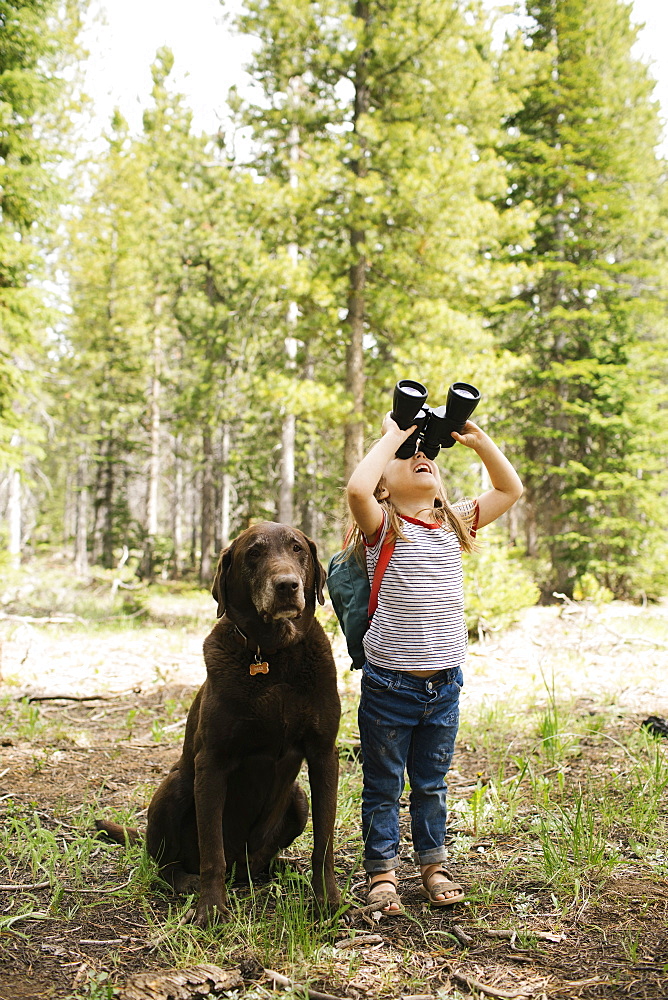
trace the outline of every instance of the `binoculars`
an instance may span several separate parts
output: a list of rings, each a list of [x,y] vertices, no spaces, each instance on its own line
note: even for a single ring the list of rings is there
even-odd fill
[[[393,397],[392,417],[401,429],[406,430],[415,423],[417,428],[395,453],[399,459],[411,458],[419,450],[430,459],[435,459],[441,448],[450,448],[456,443],[451,434],[452,430],[460,433],[480,400],[481,395],[478,389],[464,382],[457,382],[449,387],[446,404],[432,409],[426,405],[428,390],[421,383],[406,378],[396,384]]]

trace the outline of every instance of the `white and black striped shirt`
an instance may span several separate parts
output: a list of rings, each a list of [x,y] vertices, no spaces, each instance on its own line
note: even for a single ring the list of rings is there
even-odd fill
[[[467,631],[464,616],[463,573],[460,542],[455,532],[447,525],[430,524],[408,517],[401,517],[402,528],[407,540],[397,537],[394,550],[381,582],[377,608],[364,639],[364,648],[368,661],[375,666],[397,670],[436,670],[459,667],[463,664],[467,646]],[[371,581],[388,525],[385,511],[380,532],[373,545],[366,548],[367,570]],[[452,505],[474,534],[477,520],[477,501],[466,499]]]

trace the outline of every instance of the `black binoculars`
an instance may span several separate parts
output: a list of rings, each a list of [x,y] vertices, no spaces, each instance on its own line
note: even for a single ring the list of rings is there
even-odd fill
[[[457,382],[450,386],[445,406],[433,408],[426,406],[428,391],[421,383],[406,378],[396,384],[393,397],[392,417],[401,429],[406,430],[415,423],[417,428],[395,453],[399,459],[411,458],[419,450],[430,459],[435,459],[441,448],[450,448],[456,443],[451,434],[452,430],[460,433],[479,402],[481,395],[478,389],[464,382]]]

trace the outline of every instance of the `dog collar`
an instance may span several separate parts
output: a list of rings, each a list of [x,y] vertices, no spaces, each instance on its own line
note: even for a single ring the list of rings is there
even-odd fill
[[[254,660],[250,663],[249,672],[252,677],[258,673],[267,674],[269,671],[269,665],[267,661],[262,658],[260,645],[256,645],[254,652]],[[249,638],[239,627],[238,625],[229,619],[234,629],[234,638],[247,649],[252,649]]]

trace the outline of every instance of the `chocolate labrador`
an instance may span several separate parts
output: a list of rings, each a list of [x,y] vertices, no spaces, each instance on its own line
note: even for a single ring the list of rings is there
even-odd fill
[[[267,870],[273,858],[303,831],[308,817],[308,799],[296,779],[304,759],[307,763],[313,814],[312,881],[319,906],[335,908],[341,899],[334,878],[333,843],[338,777],[337,736],[340,712],[335,666],[329,641],[314,616],[316,598],[322,605],[325,571],[318,559],[316,544],[300,531],[281,523],[263,522],[246,529],[221,553],[211,593],[218,604],[218,621],[203,644],[207,676],[189,711],[181,757],[155,792],[148,811],[146,841],[148,852],[159,864],[161,876],[179,892],[200,891],[194,922],[200,926],[227,913],[226,874],[231,867],[252,877]],[[97,827],[119,843],[139,838],[137,832],[98,819]]]

